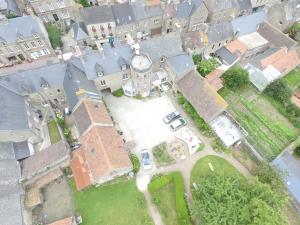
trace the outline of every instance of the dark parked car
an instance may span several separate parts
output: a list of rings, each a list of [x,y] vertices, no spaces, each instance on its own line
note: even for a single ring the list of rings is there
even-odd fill
[[[168,124],[181,116],[179,112],[177,111],[175,111],[169,114],[163,119],[166,124]]]

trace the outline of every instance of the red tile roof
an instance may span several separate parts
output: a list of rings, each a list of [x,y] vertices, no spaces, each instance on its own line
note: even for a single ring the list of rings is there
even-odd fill
[[[63,219],[50,224],[47,225],[72,225],[73,219],[72,217],[68,217],[68,218]]]
[[[225,71],[218,69],[216,69],[210,73],[205,77],[210,85],[214,87],[217,91],[221,89],[223,86],[223,82],[221,78],[222,75]]]
[[[247,51],[247,47],[240,41],[237,39],[233,41],[232,41],[225,46],[230,52],[234,54],[238,57],[240,57],[244,55]]]

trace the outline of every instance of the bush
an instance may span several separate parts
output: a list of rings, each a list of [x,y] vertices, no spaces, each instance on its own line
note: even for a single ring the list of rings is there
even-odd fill
[[[133,171],[136,175],[140,169],[140,162],[138,158],[135,154],[130,154],[130,158],[133,166]]]
[[[294,155],[298,157],[300,157],[300,146],[297,146],[294,150]]]
[[[284,80],[280,79],[276,80],[267,86],[265,90],[264,91],[265,94],[269,96],[282,103],[289,102],[291,97],[292,93],[287,84]]]
[[[53,48],[54,49],[62,47],[61,33],[60,32],[57,26],[53,24],[49,23],[46,25],[46,29],[48,33],[49,39]]]
[[[121,88],[117,90],[113,92],[112,91],[112,95],[116,97],[122,97],[124,94],[124,92],[122,88]]]
[[[79,3],[84,7],[89,7],[90,5],[87,0],[80,0]]]
[[[247,71],[239,67],[235,66],[226,71],[223,76],[225,84],[227,87],[233,90],[237,90],[242,88],[250,84],[249,75]]]
[[[180,173],[181,172],[173,172],[166,175],[158,177],[154,179],[149,183],[148,188],[149,192],[152,193],[162,188],[166,185],[172,182],[174,182],[175,189],[175,193],[176,211],[179,223],[179,224],[184,225],[191,225],[191,222],[188,207],[185,198],[184,193],[184,183],[183,178]]]
[[[294,39],[299,31],[300,31],[300,23],[297,22],[293,24],[292,27],[289,28],[288,33],[290,37]]]

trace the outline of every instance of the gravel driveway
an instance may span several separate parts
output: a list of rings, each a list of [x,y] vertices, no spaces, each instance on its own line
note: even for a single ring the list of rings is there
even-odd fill
[[[175,132],[171,131],[170,127],[163,122],[163,118],[169,113],[176,110],[173,104],[171,99],[166,95],[152,99],[146,100],[142,100],[126,97],[120,97],[118,98],[111,95],[104,96],[104,98],[107,105],[115,121],[119,126],[124,133],[124,136],[127,141],[133,140],[136,144],[135,150],[140,150],[145,148],[150,149],[154,146],[162,142],[174,139]]]

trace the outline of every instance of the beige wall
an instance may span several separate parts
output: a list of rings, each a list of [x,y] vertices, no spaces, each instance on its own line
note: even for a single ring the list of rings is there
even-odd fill
[[[105,42],[107,41],[110,34],[113,34],[111,35],[115,36],[115,22],[106,22],[108,23],[91,24],[87,25],[87,30],[89,35],[92,39],[96,39],[96,35],[98,38],[98,40],[102,41],[100,42]],[[111,29],[108,28],[110,24],[111,28]],[[104,33],[105,37],[102,36]],[[103,30],[100,28],[103,27]],[[94,29],[95,31],[95,32],[93,31]]]

